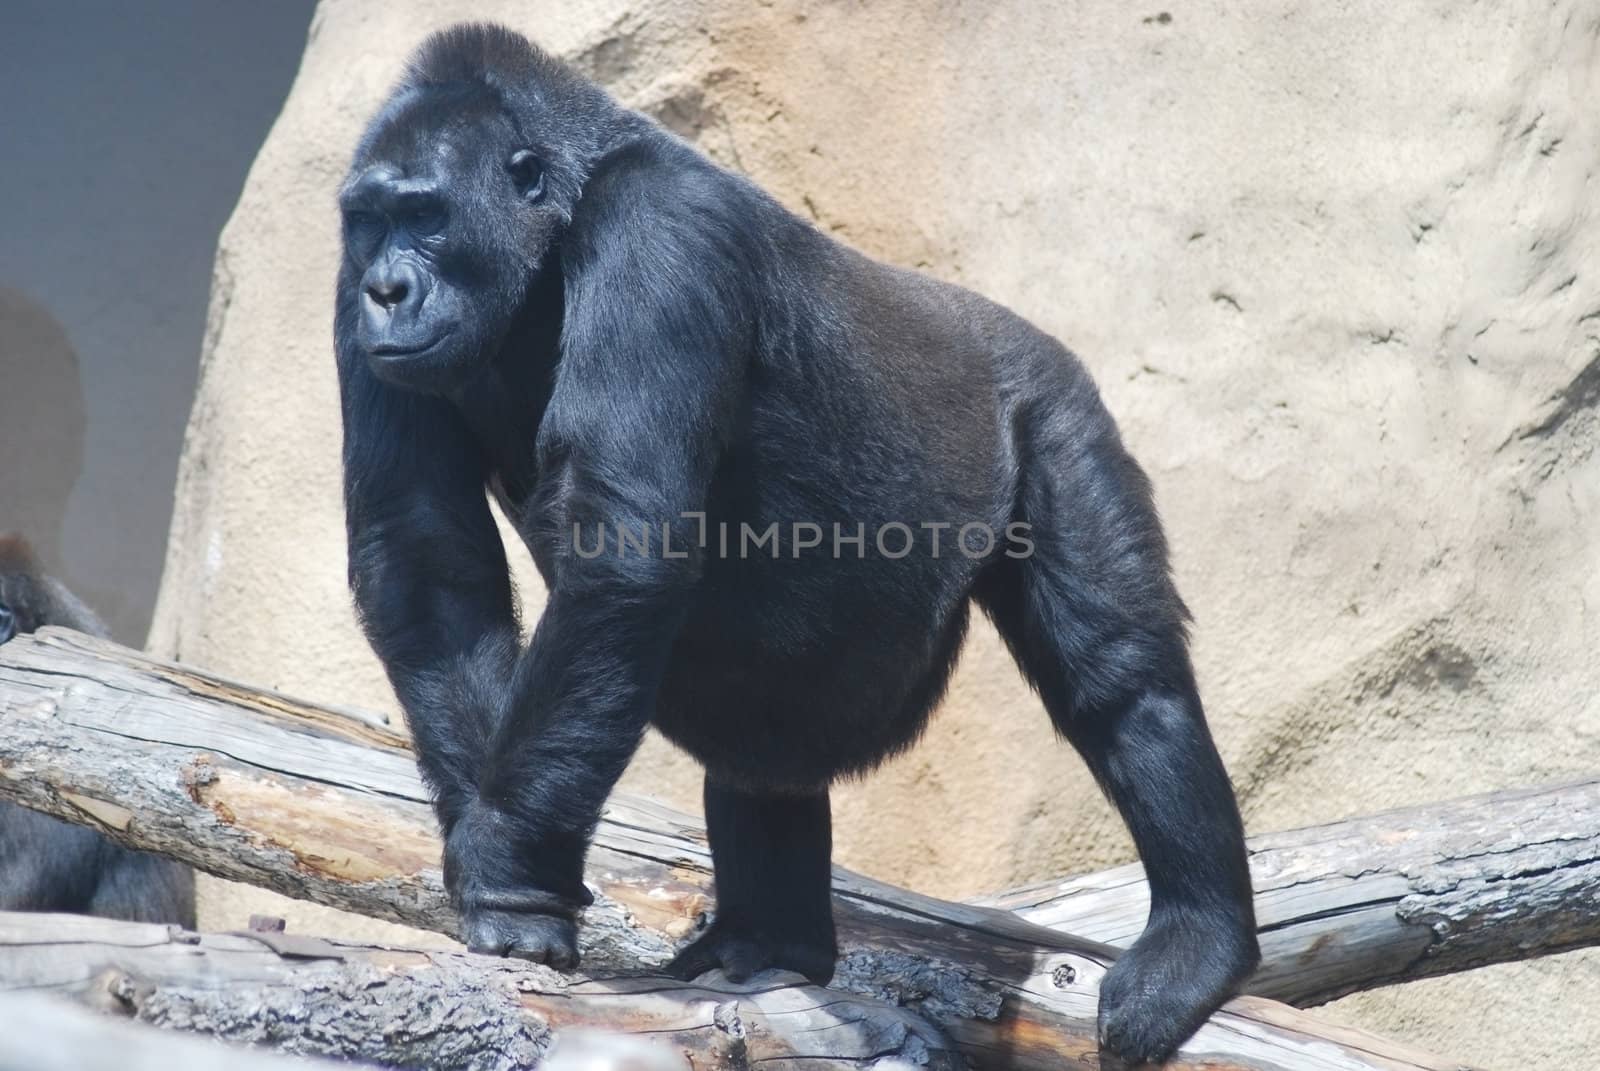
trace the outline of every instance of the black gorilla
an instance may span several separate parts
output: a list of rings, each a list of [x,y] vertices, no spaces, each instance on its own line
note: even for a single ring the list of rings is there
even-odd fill
[[[63,911],[136,921],[175,923],[192,929],[195,923],[193,871],[169,859],[120,847],[92,829],[58,820],[13,804],[0,803],[0,910]],[[0,535],[0,644],[45,625],[59,625],[104,638],[109,634],[100,620],[60,582],[44,574],[23,539]]]
[[[827,981],[836,956],[829,890],[829,785],[911,745],[944,689],[974,600],[991,616],[1052,715],[1120,809],[1147,868],[1154,902],[1146,933],[1109,973],[1100,1000],[1106,1046],[1132,1059],[1166,1056],[1250,973],[1258,958],[1240,815],[1203,717],[1186,649],[1186,611],[1173,586],[1151,492],[1081,364],[1057,342],[1006,310],[959,288],[874,262],[832,240],[509,30],[471,24],[429,38],[359,143],[341,199],[345,238],[334,325],[342,395],[350,580],[365,628],[408,714],[445,837],[445,874],[473,948],[571,966],[586,847],[605,799],[650,723],[702,762],[718,902],[715,921],[672,965],[684,977],[720,966],[734,979],[776,965]],[[548,604],[525,650],[486,486],[521,533],[549,587]]]

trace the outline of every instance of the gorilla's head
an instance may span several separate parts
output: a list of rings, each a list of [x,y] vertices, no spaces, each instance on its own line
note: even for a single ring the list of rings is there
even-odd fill
[[[518,35],[494,27],[464,26],[432,38],[413,58],[407,76],[369,126],[340,195],[345,262],[338,310],[378,377],[395,385],[428,392],[448,392],[497,354],[541,272],[557,271],[555,245],[574,212],[585,177],[603,148],[599,134],[617,108],[604,94]]]

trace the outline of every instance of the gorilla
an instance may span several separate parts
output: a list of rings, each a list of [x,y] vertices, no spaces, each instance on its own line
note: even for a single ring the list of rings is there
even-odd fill
[[[606,797],[651,724],[705,766],[704,808],[715,869],[716,917],[668,968],[685,979],[719,967],[734,981],[775,966],[827,983],[837,956],[830,895],[830,783],[866,771],[915,742],[946,685],[975,602],[994,622],[1061,733],[1083,757],[1129,827],[1148,875],[1153,903],[1145,932],[1108,973],[1099,1000],[1104,1047],[1130,1061],[1164,1059],[1239,986],[1259,960],[1241,821],[1229,781],[1207,728],[1187,651],[1187,612],[1173,584],[1151,490],[1081,363],[1059,343],[1009,311],[961,288],[875,262],[830,238],[509,29],[463,24],[428,38],[359,141],[340,198],[344,246],[334,324],[341,391],[349,579],[362,624],[408,716],[444,838],[444,874],[470,948],[567,967],[576,963],[575,920],[587,903],[583,858]],[[490,495],[526,544],[548,587],[548,603],[525,646]]]
[[[195,926],[194,882],[192,870],[167,858],[119,847],[96,831],[8,803],[0,803],[0,910],[73,912],[123,920],[178,924],[191,929]],[[13,534],[0,536],[0,645],[45,625],[58,625],[108,639],[106,626],[59,581],[43,573],[26,542]]]

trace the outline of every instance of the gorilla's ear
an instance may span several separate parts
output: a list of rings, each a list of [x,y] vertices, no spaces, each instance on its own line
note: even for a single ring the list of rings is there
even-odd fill
[[[542,163],[533,151],[521,148],[512,155],[506,166],[508,172],[517,186],[520,195],[531,202],[540,200],[545,192],[544,169]]]

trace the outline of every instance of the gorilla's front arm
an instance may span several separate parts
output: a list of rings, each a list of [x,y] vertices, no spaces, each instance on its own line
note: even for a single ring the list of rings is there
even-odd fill
[[[345,398],[347,511],[353,588],[364,625],[406,709],[444,831],[446,882],[463,913],[464,936],[474,948],[568,964],[575,954],[572,920],[590,898],[582,882],[583,855],[606,798],[640,742],[689,594],[700,574],[699,519],[737,388],[745,339],[708,298],[707,278],[640,269],[707,261],[704,254],[681,245],[704,240],[657,208],[648,236],[601,221],[576,220],[562,260],[568,296],[560,359],[536,441],[538,481],[525,532],[548,564],[549,599],[528,648],[521,652],[505,555],[485,499],[486,460],[451,405],[377,382],[359,353],[339,355]],[[592,180],[608,213],[627,213],[637,201],[662,196],[661,179],[624,155]]]
[[[364,630],[384,666],[408,717],[423,773],[433,790],[444,828],[452,827],[474,794],[483,754],[500,715],[499,699],[516,654],[518,627],[505,555],[484,494],[485,461],[458,415],[441,399],[400,390],[375,379],[364,354],[353,349],[345,322],[354,303],[339,302],[338,363],[343,415],[345,494],[350,583]]]

